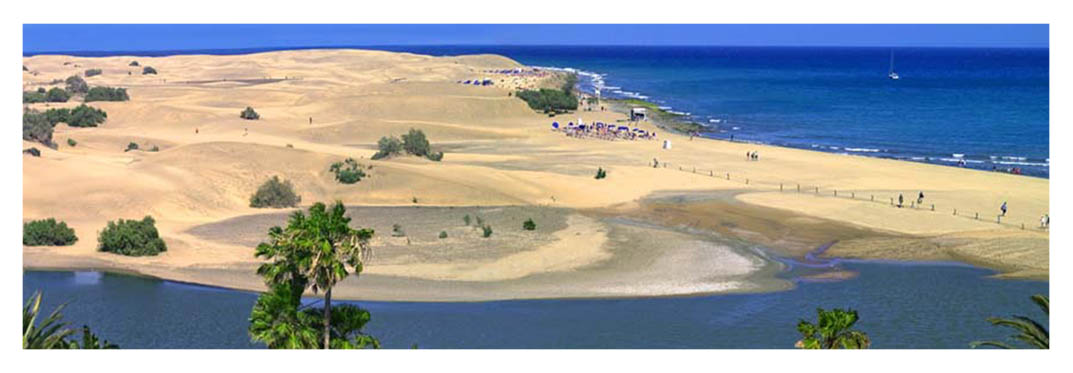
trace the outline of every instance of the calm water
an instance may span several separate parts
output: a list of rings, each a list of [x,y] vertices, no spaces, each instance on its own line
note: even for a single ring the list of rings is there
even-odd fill
[[[870,334],[875,348],[965,348],[972,339],[1003,339],[1009,332],[986,323],[986,317],[1023,314],[1048,323],[1027,297],[1034,293],[1049,294],[1048,282],[997,280],[983,277],[992,272],[963,265],[920,265],[850,262],[842,265],[861,272],[860,277],[840,282],[801,282],[795,289],[778,293],[615,300],[542,300],[459,303],[359,302],[374,315],[367,329],[389,348],[407,348],[416,343],[422,348],[791,348],[797,336],[795,329],[798,318],[815,319],[814,308],[851,307],[861,312],[859,328]],[[218,289],[128,276],[85,272],[53,272],[25,271],[23,279],[24,298],[39,288],[46,291],[46,310],[67,301],[66,319],[74,325],[88,324],[100,335],[127,348],[255,348],[246,335],[247,317],[257,295],[252,293]]]
[[[644,98],[689,115],[690,120],[710,126],[707,136],[752,141],[823,151],[953,165],[964,162],[967,167],[989,170],[1021,167],[1024,173],[1049,178],[1049,49],[941,48],[894,48],[896,68],[903,79],[894,82],[887,78],[891,48],[777,47],[640,47],[616,46],[379,46],[366,48],[440,55],[487,53],[505,55],[527,65],[578,69],[583,72],[583,89],[601,87],[604,96]],[[135,51],[74,52],[69,54],[88,56],[133,55],[160,56],[182,54],[244,54],[285,48],[259,48],[253,49],[139,52]]]

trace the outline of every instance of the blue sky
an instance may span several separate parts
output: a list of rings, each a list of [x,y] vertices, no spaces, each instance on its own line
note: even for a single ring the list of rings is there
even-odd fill
[[[230,25],[61,25],[27,24],[23,26],[23,52],[70,51],[134,51],[284,47],[410,45],[684,45],[765,46],[870,46],[1049,47],[1049,25],[784,25],[444,25],[264,25],[252,24]]]

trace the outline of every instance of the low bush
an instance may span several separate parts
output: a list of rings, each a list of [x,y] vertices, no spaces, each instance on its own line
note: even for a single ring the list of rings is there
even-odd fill
[[[240,113],[240,118],[248,120],[257,120],[260,118],[259,114],[255,112],[253,108],[248,106],[247,108]]]
[[[523,90],[518,92],[515,96],[525,101],[532,110],[541,110],[546,113],[553,112],[562,112],[570,110],[576,110],[578,103],[575,95],[559,90],[543,88],[539,90]]]
[[[371,159],[376,160],[398,155],[402,152],[403,146],[402,142],[398,139],[394,137],[384,136],[378,142],[378,152],[371,157]]]
[[[438,237],[441,239],[446,239],[448,236],[447,232],[445,231],[441,231]]]
[[[103,101],[128,101],[129,97],[125,88],[101,87],[93,87],[89,89],[85,96],[84,102]]]
[[[149,150],[151,152],[159,152],[160,149],[159,148],[157,145],[153,145]]]
[[[55,146],[52,141],[54,124],[50,123],[46,115],[35,110],[24,110],[23,117],[23,140],[37,142],[51,147]]]
[[[278,176],[273,176],[260,186],[256,192],[251,196],[250,203],[250,207],[259,208],[263,208],[267,207],[276,208],[293,207],[301,202],[301,197],[297,195],[291,182],[287,180],[280,180]]]
[[[482,227],[481,225],[482,231],[482,236],[483,238],[487,238],[491,236],[493,232],[492,227],[489,225],[483,225]]]
[[[347,158],[344,162],[334,162],[330,167],[330,171],[334,173],[337,181],[344,184],[353,184],[358,182],[367,175],[361,170],[361,167],[353,158]]]
[[[536,229],[536,225],[534,221],[530,218],[524,222],[522,226],[524,230],[527,230],[532,231]]]
[[[152,74],[156,75],[158,73],[157,72],[154,68],[149,66],[145,66],[143,69],[142,73],[143,75]]]
[[[128,152],[133,150],[137,150],[139,149],[139,145],[138,144],[134,142],[130,142],[127,146],[124,152]]]
[[[77,141],[71,138],[68,138],[67,140],[67,144],[72,147],[74,147],[77,145]]]
[[[40,154],[41,156],[40,150],[35,147],[32,147],[28,149],[24,149],[23,152],[24,154],[28,154],[35,157],[40,157]]]
[[[48,102],[66,102],[69,100],[71,95],[63,89],[58,87],[50,88],[45,95],[45,100]]]
[[[38,90],[34,91],[23,91],[23,103],[37,103],[46,102],[46,95],[47,91],[43,88],[39,88]]]
[[[402,144],[404,149],[408,154],[425,157],[429,154],[430,149],[430,145],[423,131],[411,128],[407,134],[402,135]]]
[[[29,221],[24,223],[23,232],[23,245],[30,246],[65,246],[74,244],[78,239],[73,229],[69,228],[64,221],[57,221],[53,218]]]
[[[80,94],[88,92],[89,86],[82,77],[75,75],[69,77],[65,80],[66,90],[72,94]]]
[[[95,127],[106,120],[107,114],[102,110],[82,104],[74,109],[58,108],[53,108],[46,111],[43,115],[49,124],[54,126],[58,123],[63,122],[72,127]]]
[[[133,66],[135,67],[140,66],[139,62],[135,60],[136,61],[131,61],[129,64],[129,66]]]
[[[438,162],[443,160],[442,159],[444,154],[441,150],[441,152],[433,153],[431,153],[426,157],[430,160]]]
[[[469,214],[465,215],[463,219],[466,226],[469,226],[471,222],[471,218]]]
[[[98,239],[99,243],[98,250],[128,256],[151,256],[156,255],[167,250],[166,245],[160,237],[155,225],[155,220],[149,215],[140,220],[129,220],[119,219],[115,221],[109,221],[105,229],[100,232]]]
[[[607,173],[605,172],[607,171],[601,168],[598,168],[598,170],[595,176],[595,179],[602,179],[606,178]]]
[[[395,237],[402,237],[406,236],[405,232],[402,227],[401,225],[396,223],[397,224],[393,224],[392,229],[392,236]]]
[[[89,69],[84,72],[85,77],[90,77],[103,74],[101,69]]]

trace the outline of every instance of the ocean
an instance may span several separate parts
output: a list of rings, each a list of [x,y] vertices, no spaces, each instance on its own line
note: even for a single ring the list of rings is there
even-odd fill
[[[600,90],[603,97],[644,99],[684,115],[684,119],[707,126],[704,136],[863,156],[882,157],[987,170],[1011,171],[1015,168],[1028,175],[1049,178],[1049,49],[943,48],[728,47],[536,46],[377,46],[360,48],[442,55],[486,53],[506,55],[526,65],[575,69],[580,72],[582,90]],[[69,52],[81,56],[207,54],[239,54],[295,48],[253,48],[236,50]],[[892,51],[900,81],[887,78]]]

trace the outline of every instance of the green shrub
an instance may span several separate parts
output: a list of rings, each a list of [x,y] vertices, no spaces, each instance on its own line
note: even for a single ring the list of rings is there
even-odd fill
[[[86,77],[90,77],[103,74],[101,69],[89,69],[84,72]]]
[[[492,227],[489,225],[484,225],[480,228],[482,228],[482,236],[483,238],[487,238],[491,236],[493,232]]]
[[[466,226],[469,226],[471,221],[471,218],[469,214],[466,214],[463,219]]]
[[[439,235],[439,238],[441,239],[445,239],[449,236],[448,235],[446,231],[441,231]]]
[[[23,152],[24,154],[28,154],[35,157],[40,157],[40,154],[41,156],[40,150],[35,147],[32,147],[28,149],[24,149]]]
[[[578,77],[577,74],[572,73],[565,76],[565,81],[561,89],[565,94],[570,95],[574,95],[574,88],[578,81]]]
[[[406,235],[401,225],[396,223],[397,224],[393,224],[392,231],[392,236],[395,237],[402,237],[406,236]]]
[[[152,74],[156,75],[158,73],[157,72],[154,68],[149,66],[145,66],[143,69],[142,74],[144,75],[148,74]]]
[[[75,127],[95,127],[106,120],[107,114],[102,110],[83,104],[68,111],[67,109],[51,109],[48,111],[56,111],[52,113],[46,113],[49,117],[50,122],[54,120],[67,123],[68,126]]]
[[[286,180],[281,181],[278,176],[273,176],[260,186],[256,192],[251,196],[250,203],[250,207],[259,208],[269,207],[274,208],[293,207],[301,202],[301,198],[295,193],[294,188],[291,182]]]
[[[115,222],[109,221],[105,229],[100,232],[98,239],[99,243],[98,250],[128,256],[149,256],[156,255],[167,250],[166,245],[160,237],[155,225],[155,221],[151,216],[147,216],[140,221],[119,219]]]
[[[58,87],[55,87],[48,90],[45,96],[46,101],[51,102],[67,102],[70,97],[69,93],[63,89]]]
[[[517,92],[516,96],[526,102],[532,110],[541,110],[545,112],[559,112],[577,109],[577,98],[573,94],[559,90],[543,88],[539,90],[524,90]]]
[[[344,184],[353,184],[358,182],[367,175],[361,170],[361,169],[359,164],[352,158],[348,158],[343,162],[335,162],[330,167],[330,171],[334,173],[337,181]]]
[[[480,226],[484,225],[483,217],[482,219],[480,216],[477,216],[475,217],[476,221],[476,226]]]
[[[23,140],[38,142],[50,147],[55,146],[52,141],[54,124],[50,123],[46,115],[33,109],[24,111],[23,116]]]
[[[415,195],[413,198],[412,196],[412,203],[417,204],[418,202],[418,200]]]
[[[61,221],[57,222],[53,217],[47,219],[30,221],[24,223],[23,240],[23,245],[30,246],[65,246],[74,244],[78,239],[73,229],[69,228],[66,223]]]
[[[536,229],[536,225],[534,221],[530,218],[524,222],[522,226],[524,230],[527,230],[532,231]]]
[[[46,91],[41,87],[38,91],[23,91],[23,103],[35,103],[46,102]]]
[[[428,155],[430,145],[423,131],[411,128],[407,134],[402,135],[402,145],[405,151],[409,154],[423,157]]]
[[[133,66],[135,67],[140,66],[139,62],[135,60],[136,61],[131,61],[129,64],[129,66]]]
[[[149,150],[151,152],[159,152],[160,149],[159,148],[157,145],[153,145]]]
[[[68,77],[65,81],[66,90],[72,94],[79,94],[88,92],[89,86],[82,77],[76,75]]]
[[[260,118],[259,114],[255,112],[253,108],[248,106],[247,108],[240,113],[240,118],[248,120],[257,120]]]
[[[433,153],[431,153],[426,157],[430,160],[438,162],[442,160],[444,154],[441,150],[441,152]]]
[[[129,97],[125,88],[101,87],[93,87],[89,89],[85,96],[84,102],[103,101],[128,101]]]
[[[139,149],[139,145],[138,144],[134,142],[130,142],[127,146],[124,152],[128,152],[132,150],[137,150]]]
[[[378,152],[371,157],[371,159],[376,160],[398,155],[403,150],[403,145],[401,141],[395,137],[385,136],[378,141]]]
[[[72,147],[74,147],[77,145],[77,141],[71,138],[68,138],[67,140],[67,144]]]
[[[606,178],[607,173],[605,172],[607,171],[601,168],[598,168],[598,170],[595,176],[595,179],[602,179]]]

